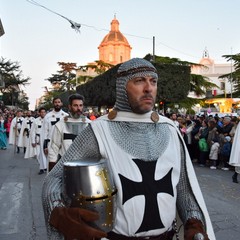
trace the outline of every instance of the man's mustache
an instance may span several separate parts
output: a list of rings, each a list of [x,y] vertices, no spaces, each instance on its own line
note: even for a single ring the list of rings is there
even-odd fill
[[[154,100],[154,97],[150,94],[146,94],[140,98],[141,100],[145,99],[149,99],[149,98],[153,100]]]

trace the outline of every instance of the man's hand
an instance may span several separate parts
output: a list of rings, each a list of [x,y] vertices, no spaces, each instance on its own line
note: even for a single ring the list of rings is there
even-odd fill
[[[91,227],[88,223],[96,221],[99,217],[98,213],[83,209],[79,208],[72,208],[58,207],[54,209],[53,210],[51,214],[49,223],[54,227],[60,232],[63,234],[66,240],[71,240],[75,239],[82,240],[91,240],[95,238],[102,238],[107,236],[108,235],[104,232],[95,228]]]
[[[209,240],[208,236],[204,229],[202,222],[200,220],[193,218],[189,219],[188,219],[184,227],[184,240]]]
[[[56,162],[49,162],[48,171],[50,172],[56,164]]]
[[[44,154],[47,155],[48,155],[48,148],[45,148],[44,150]]]

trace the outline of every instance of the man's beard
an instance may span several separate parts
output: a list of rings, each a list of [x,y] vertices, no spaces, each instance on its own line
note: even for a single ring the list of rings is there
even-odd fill
[[[81,117],[82,113],[83,112],[71,112],[70,114],[72,118],[77,119]]]
[[[55,106],[54,109],[57,113],[58,112],[61,110],[61,106]]]

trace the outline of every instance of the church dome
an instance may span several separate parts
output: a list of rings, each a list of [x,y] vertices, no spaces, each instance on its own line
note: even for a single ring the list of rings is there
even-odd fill
[[[128,41],[127,40],[124,36],[119,30],[119,22],[116,18],[115,16],[111,23],[111,29],[109,33],[104,37],[99,47],[102,45],[108,44],[110,42],[117,42],[119,44],[121,42],[127,44],[125,45],[129,45]]]
[[[109,63],[113,65],[115,65],[128,60],[130,59],[131,49],[132,49],[127,40],[125,36],[120,32],[119,27],[119,22],[116,18],[116,16],[114,16],[114,18],[111,22],[111,28],[109,32],[103,39],[98,48],[99,50],[99,60],[101,60],[104,62]]]

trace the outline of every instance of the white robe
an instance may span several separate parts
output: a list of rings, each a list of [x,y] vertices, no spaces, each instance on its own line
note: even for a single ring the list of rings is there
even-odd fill
[[[40,170],[47,169],[47,160],[45,155],[43,151],[43,147],[41,139],[41,130],[44,118],[39,117],[37,118],[36,118],[33,126],[30,133],[31,138],[31,142],[36,144],[35,150],[37,159],[39,164],[39,168]]]
[[[59,157],[63,156],[72,143],[74,139],[74,135],[77,136],[76,133],[72,132],[70,128],[68,127],[68,123],[79,124],[80,124],[79,128],[82,130],[87,126],[89,122],[92,122],[87,117],[75,119],[70,117],[65,117],[56,123],[53,129],[53,131],[51,141],[48,148],[48,162],[58,162],[56,161],[60,158]],[[70,135],[67,139],[66,135]]]
[[[9,144],[15,145],[18,146],[18,138],[21,128],[22,123],[20,123],[20,121],[23,122],[24,118],[22,117],[15,117],[11,122],[9,136]]]
[[[25,117],[22,123],[21,129],[18,140],[18,146],[21,147],[26,147],[26,149],[29,145],[29,141],[30,131],[32,126],[35,119],[34,117]],[[28,133],[26,131],[27,129]],[[30,147],[32,147],[31,145]]]
[[[173,167],[177,151],[172,150],[171,147],[175,146],[179,146],[178,137],[180,137],[184,145],[186,156],[186,168],[191,188],[196,199],[203,213],[206,223],[206,230],[210,240],[215,240],[215,236],[210,218],[197,180],[193,166],[183,139],[179,131],[170,119],[159,115],[159,123],[168,123],[173,127],[170,132],[171,143],[176,142],[173,145],[168,147],[164,156],[170,161],[161,166],[161,161],[158,161],[156,167],[159,171],[157,174],[156,178],[159,179],[166,175],[166,167]],[[122,151],[116,144],[109,146],[109,137],[110,135],[107,131],[107,124],[102,121],[93,121],[91,125],[98,141],[101,154],[105,158],[110,160],[110,164],[113,172],[114,178],[117,188],[121,189],[121,184],[119,184],[119,172],[124,176],[132,180],[134,174],[128,169],[130,169],[137,172],[136,165],[134,170],[133,166],[129,167],[124,159],[128,155],[122,157]],[[145,201],[141,196],[132,201],[127,201],[122,207],[122,209],[117,209],[116,223],[114,229],[115,232],[131,236],[138,228],[140,223],[138,219],[142,220],[142,213],[138,207],[139,201]],[[152,122],[150,118],[151,112],[143,115],[124,112],[118,112],[117,117],[113,121],[145,122]],[[168,205],[168,201],[174,201],[165,194],[158,197],[158,202],[161,209],[165,215],[166,219],[164,223],[168,226],[172,220],[167,218],[167,211],[172,216],[173,213],[177,214],[176,209],[163,208]],[[175,171],[175,177],[171,180],[174,187],[178,177],[178,171],[180,166],[176,166],[172,169]],[[119,200],[120,202],[122,200],[121,191],[118,192]],[[142,181],[138,171],[137,178],[138,177],[137,181]],[[157,231],[152,229],[151,233],[157,235]],[[146,232],[141,234],[141,236],[146,236],[150,233]],[[107,116],[103,116],[101,119],[108,121]],[[136,214],[137,217],[132,217],[132,214]],[[174,127],[176,131],[172,131]],[[125,161],[124,165],[121,161]],[[183,239],[182,235],[179,239]],[[179,149],[176,149],[179,153]]]
[[[58,112],[57,112],[53,110],[51,112],[47,113],[45,117],[44,118],[41,130],[41,138],[43,141],[47,139],[49,139],[50,140],[52,136],[53,127],[56,123],[58,121],[62,118],[68,115],[67,113],[62,110],[61,110]]]
[[[40,151],[40,133],[43,120],[43,118],[39,117],[37,117],[34,121],[31,128],[30,133],[29,140],[29,144],[28,144],[24,158],[31,158],[36,156],[38,160],[38,158]],[[32,144],[36,144],[35,148],[34,146],[33,148]]]
[[[46,158],[46,164],[44,160],[44,163],[43,161],[44,166],[43,167],[45,168],[41,168],[41,165],[40,168],[41,169],[48,169],[48,164],[47,157],[43,151],[44,145],[44,141],[48,139],[50,141],[52,137],[52,134],[54,126],[59,120],[68,115],[67,113],[62,110],[61,110],[58,112],[57,112],[53,110],[52,111],[46,114],[44,118],[41,130],[40,137],[40,147],[43,149],[41,149],[39,158],[45,160]],[[50,143],[49,141],[48,145],[48,147]],[[45,166],[46,165],[46,168]]]

